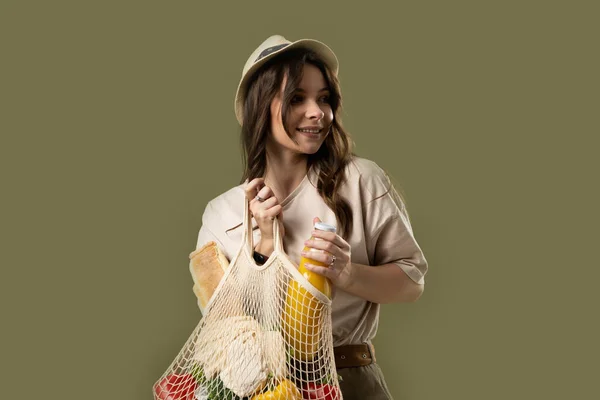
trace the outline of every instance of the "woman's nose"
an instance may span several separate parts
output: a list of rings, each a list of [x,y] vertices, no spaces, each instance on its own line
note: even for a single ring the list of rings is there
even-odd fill
[[[316,102],[311,102],[307,110],[307,117],[310,119],[315,119],[319,120],[323,118],[324,117],[324,113],[322,109],[320,108]]]

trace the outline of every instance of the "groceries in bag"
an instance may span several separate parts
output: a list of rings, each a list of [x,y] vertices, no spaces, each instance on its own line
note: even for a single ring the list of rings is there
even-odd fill
[[[205,303],[202,318],[178,354],[153,388],[155,400],[231,400],[304,399],[303,395],[320,400],[342,400],[335,365],[331,320],[331,292],[326,289],[329,283],[298,269],[297,265],[284,252],[277,218],[273,221],[274,251],[264,265],[256,265],[253,256],[252,230],[246,198],[244,220],[244,235],[241,246],[230,262],[209,300]]]
[[[190,260],[189,267],[194,284],[193,291],[198,300],[198,305],[204,315],[206,306],[223,276],[230,263],[214,241],[210,241],[190,254],[189,257]]]

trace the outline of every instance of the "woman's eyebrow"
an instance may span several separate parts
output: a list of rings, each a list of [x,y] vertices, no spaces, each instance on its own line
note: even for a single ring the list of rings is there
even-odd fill
[[[328,91],[329,91],[329,88],[326,87],[321,89],[317,92]],[[307,92],[304,89],[300,88],[296,88],[296,91],[301,92]]]

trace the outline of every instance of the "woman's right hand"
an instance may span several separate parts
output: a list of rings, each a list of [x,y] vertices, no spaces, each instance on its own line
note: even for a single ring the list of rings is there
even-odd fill
[[[264,178],[256,178],[247,184],[245,192],[247,197],[250,201],[250,212],[256,221],[261,233],[261,241],[266,240],[272,241],[274,237],[273,228],[273,220],[278,216],[279,228],[281,237],[285,237],[285,232],[283,224],[283,212],[282,207],[279,203],[278,199],[274,196],[272,189],[264,184]],[[255,196],[258,196],[265,201],[258,200]]]

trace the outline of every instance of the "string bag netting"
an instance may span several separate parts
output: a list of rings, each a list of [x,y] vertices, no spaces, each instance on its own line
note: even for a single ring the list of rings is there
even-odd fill
[[[274,251],[264,265],[256,265],[253,256],[253,240],[249,201],[245,197],[242,243],[206,307],[204,315],[175,359],[153,387],[154,400],[246,400],[291,399],[342,400],[334,360],[331,317],[331,299],[314,287],[300,272],[284,251],[277,218],[273,220]]]

